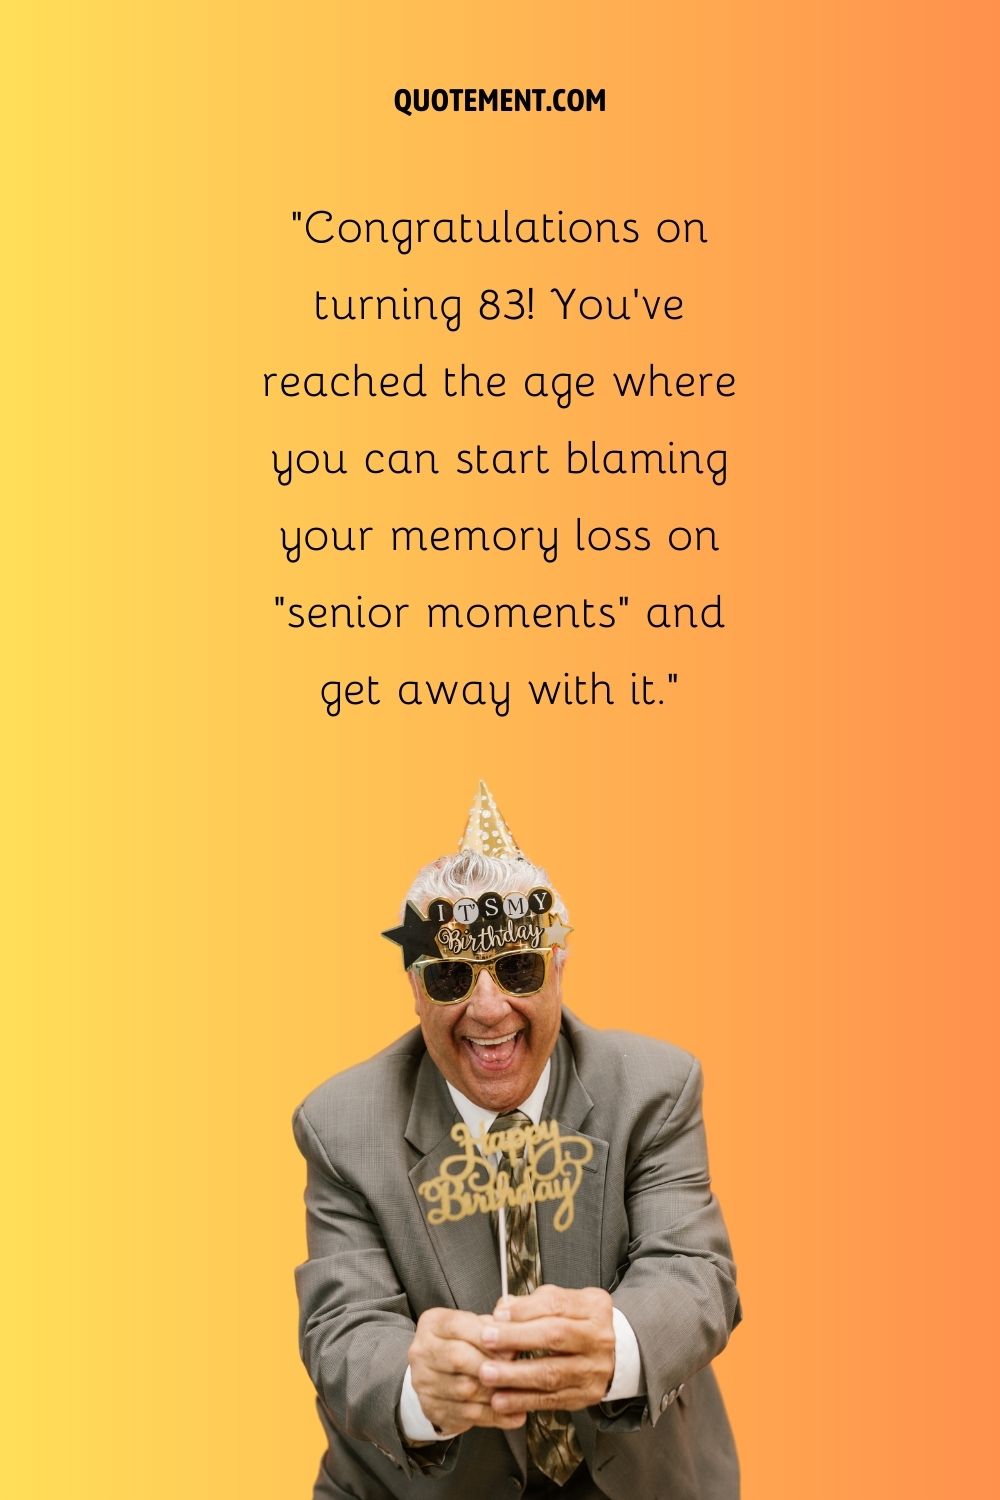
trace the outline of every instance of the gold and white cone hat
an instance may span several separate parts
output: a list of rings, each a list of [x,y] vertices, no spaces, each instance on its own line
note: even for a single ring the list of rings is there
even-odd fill
[[[480,779],[478,790],[471,806],[464,835],[459,846],[460,852],[473,852],[501,859],[517,859],[525,857],[517,844],[486,783]]]

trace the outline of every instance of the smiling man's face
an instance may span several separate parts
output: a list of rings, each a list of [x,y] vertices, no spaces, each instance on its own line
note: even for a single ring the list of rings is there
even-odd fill
[[[452,1005],[438,1005],[428,998],[416,973],[409,973],[417,1011],[428,1052],[444,1077],[469,1099],[496,1115],[516,1108],[531,1094],[554,1048],[561,1024],[561,975],[554,955],[547,961],[545,982],[541,990],[530,996],[507,995],[484,966],[479,972],[477,982],[468,1000]]]

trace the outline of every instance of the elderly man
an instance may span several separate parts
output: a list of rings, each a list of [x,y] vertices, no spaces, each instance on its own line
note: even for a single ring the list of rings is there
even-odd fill
[[[423,869],[411,887],[401,925],[384,934],[400,945],[421,1025],[386,1051],[318,1087],[295,1113],[295,1138],[309,1165],[306,1194],[309,1259],[297,1270],[302,1348],[328,1441],[313,1497],[434,1496],[444,1500],[513,1495],[680,1500],[737,1500],[740,1478],[731,1433],[711,1364],[741,1317],[730,1247],[708,1177],[697,1061],[664,1042],[584,1026],[560,1004],[568,917],[546,874],[522,856],[487,789],[481,783],[460,851]]]

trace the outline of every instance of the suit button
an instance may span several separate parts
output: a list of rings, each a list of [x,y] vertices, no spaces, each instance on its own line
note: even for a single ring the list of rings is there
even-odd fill
[[[510,1476],[508,1480],[508,1485],[511,1489],[520,1493],[522,1489],[522,1484],[520,1478],[517,1476]]]

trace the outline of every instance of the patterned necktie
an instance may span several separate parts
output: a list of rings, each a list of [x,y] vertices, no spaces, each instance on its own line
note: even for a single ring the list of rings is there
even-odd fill
[[[540,1411],[527,1413],[526,1433],[529,1458],[540,1471],[560,1486],[566,1483],[584,1457],[568,1412]],[[511,1295],[526,1295],[536,1290],[542,1281],[535,1204],[530,1200],[527,1204],[506,1208],[506,1235],[508,1290]],[[524,1151],[500,1152],[500,1167],[508,1174],[512,1188],[518,1188],[525,1179]],[[516,1110],[495,1118],[490,1132],[504,1131],[532,1123],[522,1111]]]

